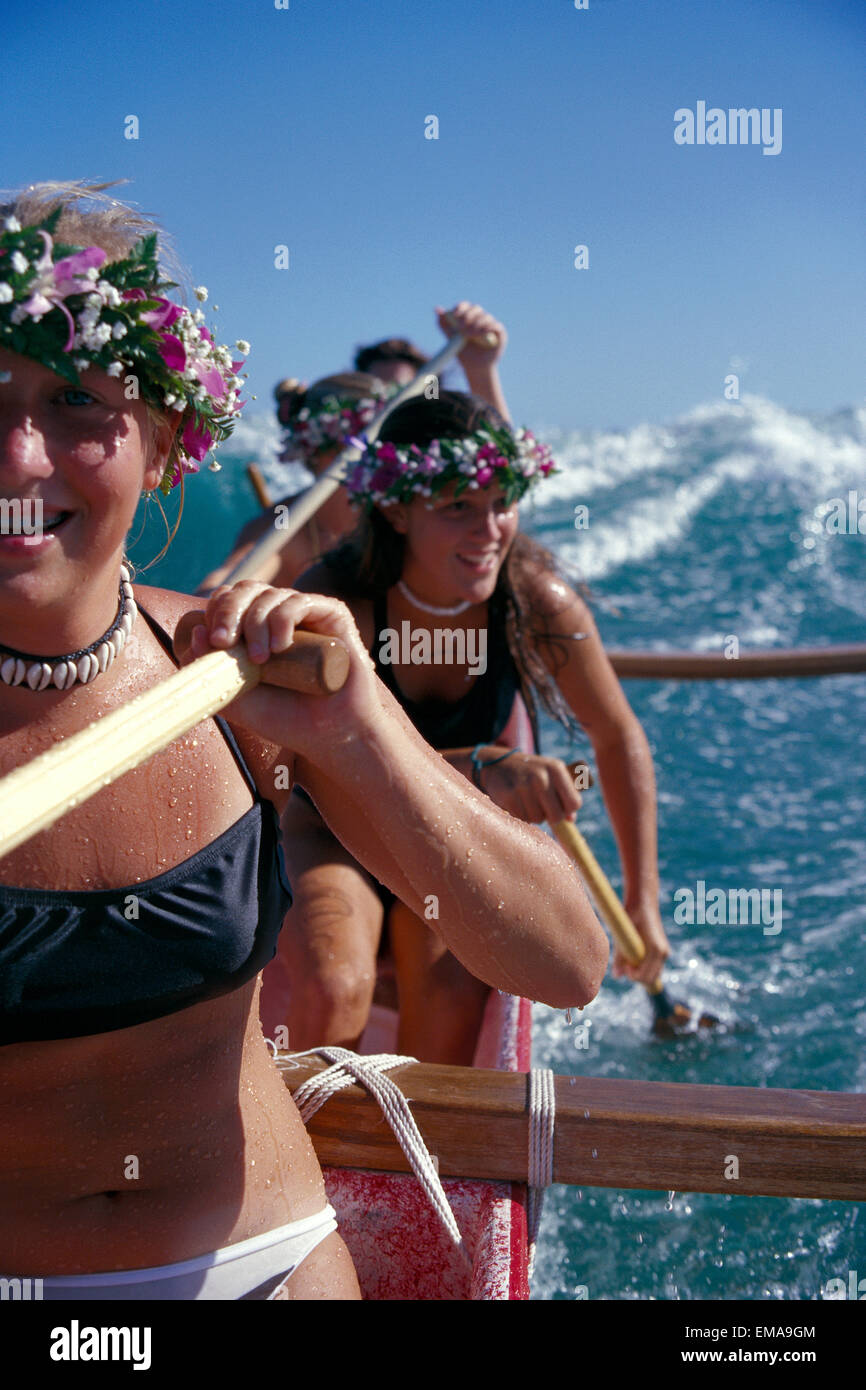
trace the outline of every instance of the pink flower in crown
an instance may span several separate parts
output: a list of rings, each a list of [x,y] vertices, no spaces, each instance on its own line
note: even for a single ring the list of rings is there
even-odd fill
[[[142,321],[159,333],[170,327],[183,315],[183,310],[171,301],[161,296],[153,296],[158,306],[156,309],[147,311],[141,315]]]
[[[185,424],[181,438],[182,447],[189,457],[200,462],[204,459],[213,442],[213,437],[205,424],[198,424],[193,417]],[[191,468],[186,471],[198,471]]]
[[[100,268],[107,258],[105,250],[98,247],[90,247],[54,263],[53,271],[56,293],[61,297],[65,298],[72,294],[89,292],[93,287],[93,278],[87,274],[88,271]]]
[[[164,362],[169,369],[182,372],[186,366],[186,351],[181,341],[172,334],[162,334],[159,350]]]
[[[53,241],[49,233],[39,230],[44,244],[43,253],[35,267],[36,275],[30,286],[30,297],[21,305],[24,314],[38,321],[55,307],[59,309],[67,320],[68,334],[64,350],[68,352],[74,342],[75,324],[63,300],[68,295],[86,292],[93,288],[93,279],[88,272],[99,267],[106,258],[106,253],[99,248],[90,248],[59,261],[56,265],[52,262]]]
[[[377,444],[376,448],[377,458],[380,463],[395,464],[398,462],[398,457],[396,447],[392,442],[388,441],[381,444]]]
[[[480,487],[486,486],[494,476],[494,468],[488,465],[479,469],[475,474],[475,478]]]
[[[497,446],[492,442],[483,445],[478,451],[476,456],[478,460],[493,463],[495,466],[499,460],[499,455]]]
[[[190,362],[190,369],[205,388],[210,396],[218,401],[223,400],[228,390],[226,383],[217,367],[199,359],[195,359]]]

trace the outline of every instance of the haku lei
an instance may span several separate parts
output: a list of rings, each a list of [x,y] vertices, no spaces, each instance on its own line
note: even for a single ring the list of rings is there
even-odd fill
[[[166,494],[186,473],[195,473],[208,452],[230,435],[244,403],[239,399],[243,381],[237,374],[250,345],[237,340],[238,361],[227,347],[216,344],[204,323],[204,313],[172,302],[163,292],[177,287],[160,277],[156,233],[141,239],[125,259],[110,262],[101,247],[82,248],[55,243],[54,234],[62,211],[59,207],[40,223],[22,228],[16,218],[8,217],[0,234],[0,344],[12,352],[30,357],[76,386],[81,386],[80,374],[93,364],[112,377],[134,377],[136,394],[161,411],[181,413],[172,456],[159,487]],[[194,292],[200,304],[208,298],[203,286]]]
[[[348,474],[346,488],[351,498],[368,506],[410,502],[415,495],[429,497],[441,491],[446,484],[456,481],[455,499],[464,491],[484,488],[494,483],[500,486],[509,505],[520,498],[533,485],[556,470],[549,447],[537,441],[530,431],[485,426],[466,438],[434,440],[423,448],[414,445],[399,447],[390,442],[367,443],[361,459]]]
[[[383,383],[380,388],[371,388],[371,394],[361,399],[329,395],[313,406],[304,406],[284,428],[284,444],[280,459],[286,462],[311,460],[319,452],[342,444],[350,438],[361,434],[385,402],[398,388],[388,389]]]

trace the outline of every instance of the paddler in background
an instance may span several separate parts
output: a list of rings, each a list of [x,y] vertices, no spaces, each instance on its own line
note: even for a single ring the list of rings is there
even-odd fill
[[[301,462],[317,478],[335,461],[346,438],[360,434],[393,390],[412,381],[427,359],[407,340],[393,339],[359,349],[355,358],[356,372],[326,377],[309,386],[290,377],[276,386],[277,417],[284,430],[283,462]],[[507,410],[497,367],[508,342],[505,327],[478,305],[462,301],[450,311],[435,309],[439,326],[449,337],[459,333],[468,340],[458,356],[471,391],[508,418]],[[266,562],[256,577],[279,586],[287,586],[348,534],[357,523],[359,513],[342,488],[329,497],[305,526],[283,547],[279,555]],[[302,493],[285,496],[241,528],[228,559],[205,577],[197,592],[209,594],[279,520],[277,509],[291,505]]]
[[[425,739],[468,779],[506,811],[527,822],[573,819],[582,798],[564,762],[537,753],[537,708],[540,704],[572,732],[580,725],[592,742],[602,788],[619,846],[625,885],[625,905],[647,949],[639,967],[617,956],[615,972],[652,984],[669,950],[659,911],[654,777],[650,747],[606,656],[588,607],[559,575],[553,556],[519,531],[518,500],[553,468],[550,453],[527,432],[511,430],[493,408],[470,396],[444,390],[436,400],[418,396],[394,410],[347,480],[347,492],[362,510],[358,531],[297,582],[299,587],[338,596],[349,605],[382,679]],[[285,1024],[293,1049],[331,1042],[354,1047],[363,1031],[372,1001],[383,920],[387,921],[401,1007],[397,1049],[426,1061],[470,1064],[489,989],[452,955],[433,879],[423,916],[386,892],[346,854],[308,801],[297,795],[287,809],[295,896],[274,961],[264,976],[263,1019],[266,1032]],[[536,736],[528,742],[519,725],[525,701]],[[403,826],[394,822],[393,851],[399,857]],[[444,814],[440,833],[447,844],[450,826]],[[495,914],[488,925],[493,940],[499,933]],[[394,776],[414,775],[395,766]]]

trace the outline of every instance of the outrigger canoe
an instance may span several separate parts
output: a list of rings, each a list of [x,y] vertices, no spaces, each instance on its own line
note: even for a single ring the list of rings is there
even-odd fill
[[[463,1237],[469,1261],[455,1247],[415,1175],[324,1166],[327,1194],[337,1213],[339,1228],[353,1257],[363,1297],[370,1300],[526,1300],[529,1296],[529,1255],[527,1237],[527,1189],[524,1183],[445,1178],[441,1181]],[[531,1044],[531,1002],[491,990],[474,1056],[474,1066],[516,1072],[529,1072]],[[360,1049],[364,1053],[395,1052],[395,1013],[375,1004]]]

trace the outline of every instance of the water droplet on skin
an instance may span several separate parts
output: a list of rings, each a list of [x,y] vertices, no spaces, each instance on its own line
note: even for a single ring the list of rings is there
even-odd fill
[[[598,1152],[596,1148],[593,1148],[591,1152],[593,1158],[596,1159],[598,1156]]]
[[[177,797],[171,797],[168,803],[169,807],[174,808],[177,804]]]
[[[590,1112],[587,1108],[584,1112],[584,1118],[589,1120],[590,1116]]]

